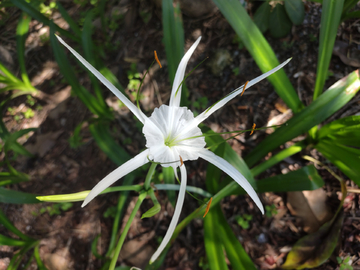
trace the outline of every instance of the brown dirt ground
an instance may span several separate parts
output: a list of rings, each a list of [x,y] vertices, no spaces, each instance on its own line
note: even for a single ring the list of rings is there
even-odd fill
[[[38,127],[37,131],[22,142],[36,153],[36,157],[29,159],[19,157],[13,165],[17,170],[31,175],[31,181],[12,186],[12,189],[37,194],[62,194],[90,189],[108,173],[117,167],[98,148],[85,123],[81,132],[84,144],[76,149],[70,147],[69,140],[76,126],[92,116],[79,99],[69,94],[70,90],[59,71],[48,42],[39,41],[39,34],[49,29],[33,20],[28,41],[27,63],[29,74],[36,87],[48,95],[43,98],[37,98],[33,110],[38,105],[42,106],[31,119],[14,120],[14,116],[5,110],[2,116],[7,127],[12,132],[28,127]],[[104,218],[103,213],[111,206],[117,205],[117,194],[97,198],[84,209],[77,202],[67,211],[58,215],[40,214],[40,209],[49,204],[19,205],[2,204],[1,208],[19,229],[30,236],[41,240],[40,254],[50,269],[99,269],[102,263],[91,254],[91,243],[97,235],[102,234],[97,247],[99,253],[106,251],[112,224],[111,218]],[[304,233],[301,220],[291,215],[286,206],[287,199],[286,194],[267,193],[260,195],[265,205],[276,205],[278,214],[271,218],[261,215],[247,196],[232,196],[225,198],[221,204],[226,217],[248,253],[260,269],[275,269],[282,263],[288,250]],[[248,52],[232,42],[236,34],[218,11],[207,16],[196,19],[183,15],[186,49],[200,33],[204,37],[189,63],[190,69],[207,56],[211,57],[217,49],[226,49],[230,53],[232,61],[222,72],[221,77],[213,76],[206,64],[199,67],[186,81],[192,102],[203,96],[208,98],[208,105],[251,78],[258,76],[260,72]],[[151,77],[145,82],[143,93],[149,96],[141,104],[150,113],[154,107],[167,103],[171,87],[168,80],[159,9],[150,3],[152,17],[146,25],[137,14],[140,1],[134,1],[119,29],[111,32],[111,44],[121,44],[107,51],[103,61],[115,74],[125,87],[128,82],[126,71],[130,69],[131,61],[136,61],[138,71],[143,73],[153,60],[153,51],[156,50],[165,68],[153,70]],[[281,62],[292,56],[292,61],[284,68],[304,103],[310,104],[315,81],[320,17],[320,6],[307,4],[307,14],[303,25],[293,27],[291,35],[279,40],[266,36]],[[263,126],[276,116],[284,114],[287,108],[281,101],[268,81],[263,81],[245,92],[244,96],[233,101],[205,122],[216,132],[250,128],[255,121],[258,126]],[[147,260],[158,244],[157,237],[165,233],[173,211],[165,193],[159,192],[159,199],[163,209],[161,213],[150,219],[141,220],[137,216],[131,229],[119,262],[124,265]],[[202,219],[195,219],[179,236],[168,254],[162,269],[200,269],[199,262],[205,255],[202,232]],[[354,269],[360,269],[359,253],[360,247],[359,195],[349,192],[346,203],[345,216],[338,248],[334,256],[318,269],[334,269],[338,267],[335,256],[352,256]],[[114,137],[133,157],[144,147],[145,141],[139,129],[135,126],[133,116],[126,109],[116,110],[116,120],[111,125]],[[16,56],[15,31],[19,11],[11,8],[12,16],[0,29],[2,45],[7,48],[12,56]],[[266,136],[266,132],[258,132],[251,136],[242,134],[229,142],[240,155],[248,153]],[[308,164],[298,154],[261,174],[258,179],[294,170]],[[189,185],[204,187],[206,163],[200,160],[188,163]],[[339,185],[326,170],[318,169],[326,183],[325,189],[331,210],[337,209]],[[333,56],[329,69],[334,73],[325,84],[329,86],[355,69],[343,63],[337,56]],[[337,41],[348,42],[351,34],[358,51],[359,25],[356,20],[340,25]],[[331,118],[335,119],[360,112],[360,94]],[[64,1],[64,5],[74,19],[89,8]],[[27,109],[26,97],[20,97],[7,104],[19,114]],[[253,217],[247,230],[242,229],[234,219],[234,215],[249,214]],[[4,264],[12,257],[16,249],[0,246],[0,259]],[[198,206],[197,202],[187,195],[181,219]],[[80,82],[89,89],[90,81],[85,72],[73,61]],[[104,39],[104,34],[95,26],[93,40],[100,44]],[[131,194],[128,206],[127,213],[131,212],[136,194]],[[103,90],[111,104],[117,101],[108,91]],[[149,201],[141,206],[141,212],[145,212],[151,205]],[[240,74],[235,76],[231,70],[239,66]],[[316,152],[301,152],[322,159]],[[134,138],[130,144],[121,143],[128,137]],[[14,63],[13,70],[18,72],[18,67]],[[350,180],[347,185],[356,188]],[[29,269],[36,269],[36,265],[32,264]],[[7,234],[1,227],[0,233]],[[144,179],[136,179],[140,184]],[[333,169],[343,176],[337,169]]]

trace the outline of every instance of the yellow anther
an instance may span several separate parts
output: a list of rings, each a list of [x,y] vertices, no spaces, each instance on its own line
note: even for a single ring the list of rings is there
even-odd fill
[[[249,82],[250,81],[247,81],[244,86],[242,91],[241,96],[244,94],[246,87]]]
[[[211,197],[207,205],[205,212],[203,216],[204,219],[205,217],[209,211],[210,209],[211,203],[213,198]]]
[[[158,58],[156,50],[154,50],[154,53],[155,59],[160,67],[161,69],[162,67],[162,66]]]
[[[254,122],[252,128],[250,135],[252,135],[256,126],[256,124]]]

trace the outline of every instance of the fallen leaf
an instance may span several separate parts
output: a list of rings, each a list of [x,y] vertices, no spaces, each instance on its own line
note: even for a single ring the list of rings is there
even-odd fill
[[[298,240],[288,255],[285,262],[282,266],[283,269],[296,269],[313,268],[318,266],[325,262],[329,258],[333,252],[338,242],[339,237],[343,221],[344,213],[342,208],[339,213],[330,221],[324,224],[318,231],[308,235]]]
[[[26,149],[32,154],[37,154],[41,157],[45,156],[46,153],[54,146],[57,139],[63,132],[61,129],[60,131],[54,132],[50,132],[45,134],[37,135],[35,144],[30,144],[25,146]]]
[[[321,225],[330,220],[332,216],[331,212],[327,204],[326,205],[327,196],[324,190],[322,188],[314,190],[309,191],[287,192],[287,205],[292,215],[296,216],[301,218],[303,222],[303,231],[310,233],[317,231]]]

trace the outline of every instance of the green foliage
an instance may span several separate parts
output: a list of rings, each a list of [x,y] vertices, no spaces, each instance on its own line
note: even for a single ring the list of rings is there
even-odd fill
[[[24,113],[24,117],[27,119],[34,117],[35,113],[34,112],[31,108],[28,108]]]
[[[74,204],[70,202],[66,202],[64,203],[60,203],[49,205],[51,206],[42,207],[39,211],[40,214],[43,214],[47,212],[50,216],[57,215],[59,215],[63,212],[61,211],[65,212],[70,209],[73,205]]]
[[[234,218],[240,227],[241,227],[246,230],[250,227],[250,224],[249,223],[252,219],[253,218],[252,215],[244,214],[242,215],[238,215],[234,216]]]
[[[209,263],[206,257],[200,257],[199,264],[198,264],[200,268],[204,270],[208,270],[210,269],[209,264]]]
[[[110,218],[108,217],[114,218],[116,216],[117,208],[118,207],[113,206],[112,207],[108,207],[104,213],[103,212],[103,217],[106,218]]]
[[[82,136],[80,134],[83,123],[79,123],[81,124],[77,125],[74,131],[72,136],[69,139],[69,144],[71,148],[76,149],[83,145],[84,144]]]
[[[136,90],[139,88],[141,80],[140,79],[141,74],[138,72],[137,71],[137,67],[136,63],[131,63],[130,70],[127,71],[127,76],[129,80],[129,82],[127,88],[130,90]],[[135,95],[137,94],[135,91]]]
[[[291,32],[292,25],[299,25],[303,22],[305,15],[304,3],[300,0],[287,0],[282,3],[276,3],[274,8],[271,8],[271,5],[266,1],[259,6],[254,15],[254,21],[258,27],[261,32],[263,33],[269,29],[272,36],[276,38],[280,38],[285,36]]]
[[[265,208],[265,212],[266,216],[270,218],[277,214],[278,212],[276,207],[273,203],[272,205],[266,205]]]
[[[347,257],[343,259],[340,257],[336,257],[337,261],[340,266],[339,270],[353,270],[353,268],[350,263],[350,257]]]

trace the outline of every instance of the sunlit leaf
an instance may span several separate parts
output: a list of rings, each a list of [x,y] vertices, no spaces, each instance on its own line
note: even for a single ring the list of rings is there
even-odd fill
[[[319,50],[316,79],[314,92],[313,97],[314,100],[318,98],[321,94],[328,74],[328,70],[333,50],[335,39],[337,34],[337,30],[339,26],[341,16],[344,3],[344,0],[329,0],[323,2],[321,20]]]

